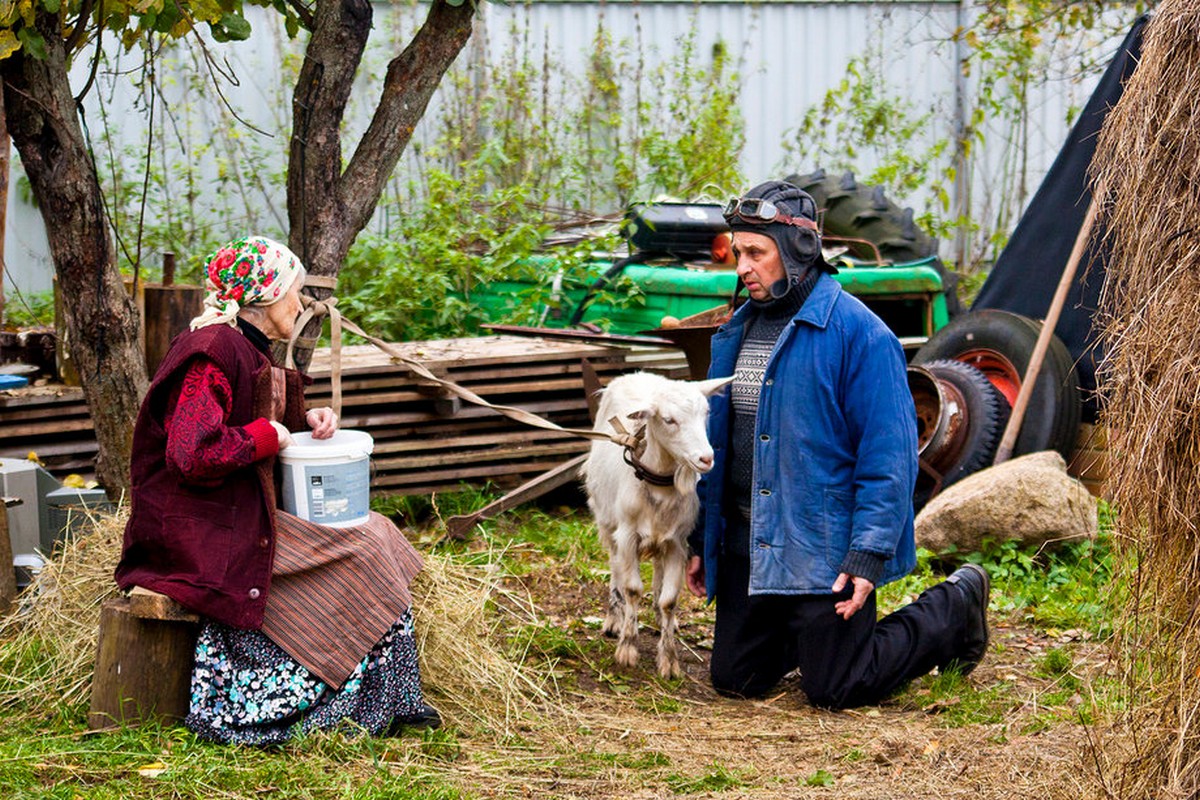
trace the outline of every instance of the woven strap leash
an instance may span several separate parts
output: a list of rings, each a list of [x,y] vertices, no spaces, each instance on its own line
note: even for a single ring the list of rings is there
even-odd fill
[[[639,447],[639,438],[620,429],[616,434],[588,429],[566,428],[532,413],[516,407],[492,404],[465,387],[436,376],[420,362],[407,357],[390,344],[367,333],[341,313],[337,306],[337,298],[332,296],[324,300],[314,300],[302,294],[303,311],[297,320],[293,334],[288,344],[285,363],[290,368],[294,368],[293,350],[302,330],[311,320],[329,317],[331,328],[331,381],[333,409],[340,419],[342,402],[341,385],[341,345],[343,328],[366,340],[420,377],[440,387],[467,402],[491,409],[509,418],[533,427],[565,433],[589,439],[611,441],[629,450]],[[330,289],[335,279],[309,275],[305,285],[318,285]]]

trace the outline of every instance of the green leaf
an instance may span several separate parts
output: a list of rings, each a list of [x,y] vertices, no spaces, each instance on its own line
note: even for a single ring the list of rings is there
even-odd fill
[[[20,49],[21,45],[16,35],[9,29],[0,30],[0,60],[4,60]]]
[[[225,14],[220,18],[219,25],[223,27],[230,40],[239,41],[243,41],[249,38],[251,34],[251,25],[245,18],[235,14]]]
[[[155,19],[153,27],[155,31],[163,33],[169,33],[181,17],[177,4],[173,3],[166,3]]]
[[[238,41],[243,41],[249,38],[251,31],[250,23],[242,17],[233,13],[223,13],[218,20],[209,22],[211,31],[214,39],[219,42]]]
[[[58,13],[61,7],[61,0],[42,0],[42,4],[45,9],[52,14]]]
[[[27,27],[23,27],[17,31],[17,36],[21,43],[24,50],[37,60],[44,60],[46,56],[45,42],[41,34],[35,29]]]

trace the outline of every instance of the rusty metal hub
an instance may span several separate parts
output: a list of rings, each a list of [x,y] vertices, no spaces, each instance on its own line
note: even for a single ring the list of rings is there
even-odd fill
[[[919,366],[909,366],[907,371],[909,387],[916,407],[918,430],[918,452],[920,460],[938,474],[942,474],[956,463],[962,452],[964,437],[959,434],[970,424],[968,408],[961,391],[950,382],[939,380],[931,371]]]

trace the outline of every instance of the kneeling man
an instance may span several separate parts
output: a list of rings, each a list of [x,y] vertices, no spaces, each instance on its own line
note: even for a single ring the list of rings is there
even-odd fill
[[[716,465],[700,484],[702,512],[691,538],[687,583],[694,594],[716,600],[716,623],[711,672],[714,688],[727,695],[754,697],[766,693],[789,671],[799,668],[802,688],[815,706],[843,708],[876,703],[913,678],[937,668],[970,671],[986,653],[989,579],[983,568],[968,564],[897,612],[876,621],[875,587],[906,575],[915,565],[912,498],[917,469],[916,419],[901,344],[880,319],[829,276],[835,270],[822,259],[814,199],[793,185],[777,181],[762,184],[727,206],[739,276],[751,297],[713,337],[710,377],[734,376],[730,388],[712,398],[709,429]]]

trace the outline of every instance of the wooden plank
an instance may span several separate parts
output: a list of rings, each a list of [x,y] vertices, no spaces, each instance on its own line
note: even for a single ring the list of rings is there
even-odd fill
[[[452,370],[447,375],[461,385],[473,385],[480,382],[489,382],[503,379],[508,381],[529,379],[555,375],[580,375],[582,359],[571,359],[561,362],[523,364],[516,371],[511,364],[497,366],[488,364],[476,369]],[[343,380],[342,387],[344,395],[398,386],[397,375],[387,374],[377,377],[357,377]],[[623,357],[604,356],[594,359],[594,365],[599,373],[621,374],[629,369]],[[327,395],[332,391],[328,375],[317,375],[307,394]],[[412,382],[417,383],[414,376]]]
[[[129,592],[129,611],[131,615],[140,619],[145,619],[200,623],[200,618],[198,614],[186,608],[173,599],[165,595],[136,585]]]
[[[6,433],[4,441],[6,446],[0,450],[0,457],[7,458],[25,458],[30,450],[35,451],[41,459],[62,456],[95,455],[98,451],[98,445],[94,438],[84,439],[73,439],[65,441],[56,441],[48,437],[34,438],[25,443],[24,447],[18,444],[12,444]]]
[[[405,357],[421,363],[433,372],[450,369],[508,362],[518,364],[589,357],[596,358],[621,351],[616,347],[532,339],[508,336],[489,336],[419,342],[389,343]],[[372,345],[355,345],[342,348],[342,374],[386,371],[407,372],[408,368],[392,360],[391,356]],[[325,377],[330,371],[330,358],[328,348],[318,348],[314,353],[309,372],[313,377]]]
[[[76,387],[68,387],[60,385],[53,387],[30,387],[19,389],[13,389],[0,391],[0,408],[28,406],[80,403],[87,407],[82,390]]]
[[[583,388],[580,376],[576,376],[562,380],[518,381],[467,386],[463,385],[490,402],[506,403],[493,399],[504,397],[533,393],[564,392],[569,394],[578,393],[582,396]],[[400,391],[351,394],[343,392],[342,399],[343,409],[357,406],[379,404],[394,404],[410,402],[430,402],[430,395],[416,390],[400,390]],[[313,395],[308,395],[308,401],[311,406]]]
[[[579,441],[571,434],[528,428],[519,431],[487,433],[470,436],[415,438],[406,438],[390,441],[376,439],[372,458],[377,460],[382,454],[411,453],[432,450],[455,450],[490,445],[568,440]]]
[[[527,462],[482,466],[475,468],[447,470],[424,470],[412,473],[396,473],[381,475],[371,482],[372,488],[378,487],[382,489],[401,487],[415,488],[435,484],[454,486],[475,482],[471,479],[506,477],[535,474],[549,470],[561,462],[560,459],[543,459]]]
[[[424,456],[410,456],[395,458],[371,459],[377,471],[392,472],[401,470],[422,469],[434,466],[458,464],[470,465],[498,461],[509,461],[538,456],[577,453],[587,449],[591,445],[585,440],[580,439],[568,442],[542,445],[475,450],[455,452],[446,452]]]
[[[588,454],[580,454],[555,468],[534,478],[503,497],[470,514],[451,516],[446,523],[447,532],[452,538],[465,539],[469,531],[482,519],[489,518],[543,495],[578,478],[579,470]]]
[[[438,421],[444,419],[431,411],[398,411],[390,413],[362,413],[343,416],[343,426],[358,429],[391,424],[399,424],[426,421]],[[544,417],[560,411],[575,411],[582,407],[586,408],[586,403],[582,395],[579,400],[553,400],[544,402],[512,404],[516,407]],[[481,417],[508,419],[494,410],[482,407],[464,405],[461,411],[456,415],[454,419],[475,419]]]
[[[73,405],[64,408],[49,406],[37,406],[11,410],[0,409],[0,426],[42,419],[90,418],[90,409],[85,405]]]
[[[52,435],[61,433],[93,430],[93,424],[90,417],[85,419],[57,420],[46,422],[21,423],[4,426],[4,438],[30,437],[44,435]]]

